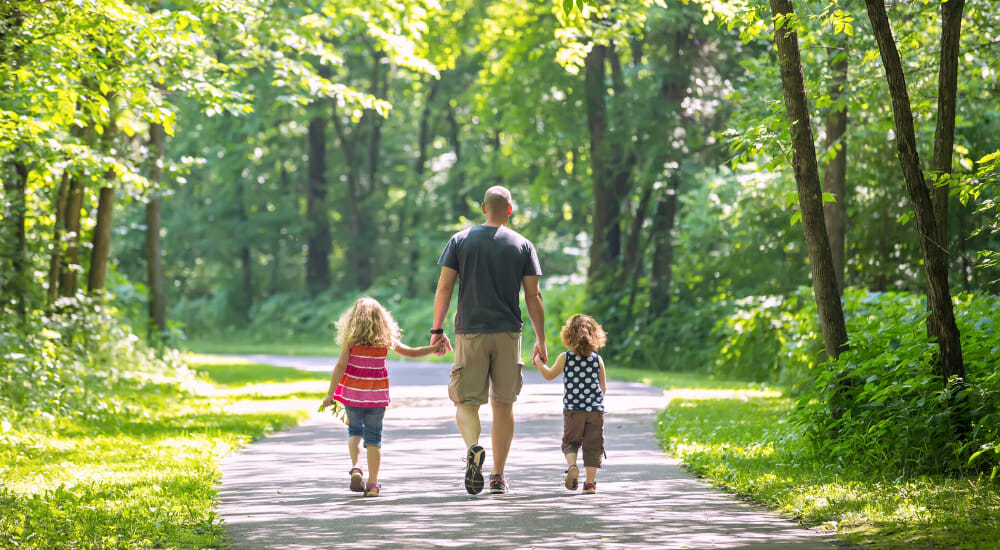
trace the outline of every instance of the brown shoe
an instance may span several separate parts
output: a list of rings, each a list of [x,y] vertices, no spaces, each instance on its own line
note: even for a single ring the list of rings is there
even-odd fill
[[[363,471],[359,468],[355,467],[350,470],[351,477],[350,486],[350,490],[353,492],[365,492],[365,484],[363,478]]]
[[[566,471],[565,486],[567,490],[575,491],[578,487],[578,483],[579,471],[578,466],[574,465],[569,467]]]
[[[583,488],[582,494],[596,494],[596,482],[592,483],[586,483],[585,481]]]

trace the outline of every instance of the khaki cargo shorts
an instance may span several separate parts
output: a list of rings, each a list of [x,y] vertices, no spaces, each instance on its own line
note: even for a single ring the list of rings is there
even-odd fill
[[[455,363],[452,368],[448,391],[450,399],[456,404],[481,406],[491,400],[502,403],[514,403],[523,386],[523,360],[521,356],[521,332],[504,332],[495,333],[456,334],[455,351]]]

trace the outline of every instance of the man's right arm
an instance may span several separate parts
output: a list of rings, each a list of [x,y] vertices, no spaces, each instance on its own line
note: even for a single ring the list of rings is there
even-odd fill
[[[431,328],[436,329],[443,329],[446,316],[449,309],[454,287],[457,280],[458,272],[448,267],[442,266],[435,296],[433,314],[433,324]],[[443,339],[445,340],[448,351],[453,351],[452,345],[446,334],[431,334],[430,345],[435,345],[437,341]]]
[[[535,275],[522,277],[522,283],[524,288],[525,300],[526,306],[536,339],[533,356],[538,356],[542,363],[548,363],[547,353],[547,349],[545,341],[544,322],[544,308],[539,285],[539,276]]]

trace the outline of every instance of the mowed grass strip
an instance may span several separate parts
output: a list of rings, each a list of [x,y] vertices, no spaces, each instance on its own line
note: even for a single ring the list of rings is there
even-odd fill
[[[224,530],[214,512],[220,460],[231,452],[268,433],[298,423],[312,413],[324,393],[329,375],[246,363],[221,363],[213,359],[193,357],[188,363],[200,376],[186,391],[175,385],[122,388],[118,405],[110,404],[105,410],[36,422],[31,430],[6,426],[0,437],[0,510],[0,548],[216,548],[226,546]]]
[[[810,454],[800,429],[787,422],[794,401],[778,391],[747,384],[734,389],[731,382],[700,384],[702,392],[683,391],[687,377],[661,373],[656,383],[671,395],[668,407],[659,415],[658,431],[664,450],[682,460],[696,474],[741,497],[762,504],[812,526],[821,526],[847,543],[873,549],[946,549],[995,550],[1000,540],[1000,487],[987,479],[955,479],[935,476],[908,480],[885,472],[858,472],[848,464],[832,464]]]

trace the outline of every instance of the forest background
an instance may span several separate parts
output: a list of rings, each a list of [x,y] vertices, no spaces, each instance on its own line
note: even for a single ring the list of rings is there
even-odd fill
[[[63,416],[96,419],[130,410],[114,393],[187,383],[176,349],[334,354],[332,322],[360,295],[374,295],[396,315],[411,346],[427,337],[440,252],[451,233],[480,221],[479,202],[489,185],[507,185],[516,201],[511,226],[535,242],[541,258],[550,350],[558,348],[558,326],[571,313],[588,312],[606,326],[613,364],[771,384],[798,400],[792,424],[817,455],[872,471],[994,480],[999,465],[1000,211],[997,203],[1000,163],[1000,11],[995,0],[883,2],[791,2],[624,0],[594,2],[161,0],[1,1],[0,6],[0,314],[0,435],[13,449]]]

